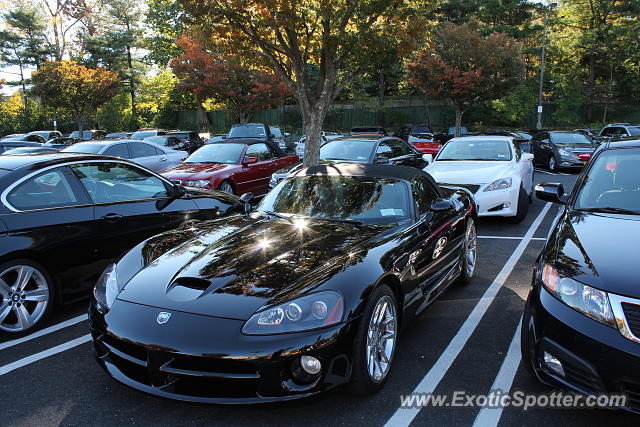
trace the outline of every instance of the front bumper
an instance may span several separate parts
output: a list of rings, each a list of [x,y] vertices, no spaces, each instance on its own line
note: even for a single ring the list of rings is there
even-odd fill
[[[482,185],[480,189],[474,194],[474,196],[478,209],[478,216],[485,217],[494,216],[507,217],[516,215],[517,213],[519,194],[519,187],[513,186],[506,189],[483,192],[485,185]]]
[[[351,369],[351,355],[355,329],[352,324],[343,324],[316,331],[266,336],[248,336],[241,333],[244,321],[211,317],[172,311],[169,321],[161,325],[156,321],[161,309],[118,300],[106,315],[101,314],[92,301],[89,312],[91,331],[98,363],[115,379],[133,388],[158,396],[185,401],[207,403],[238,404],[270,402],[302,398],[330,389],[349,380]],[[302,355],[312,355],[321,361],[323,368],[319,376],[302,381],[293,379],[292,366]]]
[[[621,408],[640,414],[640,344],[623,337],[619,331],[588,318],[559,301],[541,286],[535,286],[529,297],[523,319],[523,340],[527,340],[527,346],[522,346],[529,349],[534,371],[539,379],[549,386],[566,388],[584,394],[615,393],[625,393],[628,397],[627,406]],[[562,362],[565,374],[563,377],[552,370],[543,362],[542,357],[545,351],[551,354]]]

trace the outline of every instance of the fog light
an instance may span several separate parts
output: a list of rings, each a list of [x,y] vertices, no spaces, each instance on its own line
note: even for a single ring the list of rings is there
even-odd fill
[[[549,353],[545,351],[543,355],[543,358],[545,363],[549,369],[550,369],[561,376],[565,377],[565,374],[561,361]]]
[[[308,374],[313,375],[317,375],[321,370],[321,363],[316,357],[306,355],[301,357],[300,364],[303,370]]]
[[[510,202],[506,202],[503,204],[503,208],[506,209],[511,207],[511,203]]]

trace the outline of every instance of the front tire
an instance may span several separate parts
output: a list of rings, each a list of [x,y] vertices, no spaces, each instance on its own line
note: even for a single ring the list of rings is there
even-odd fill
[[[529,207],[529,203],[528,196],[525,190],[521,185],[519,192],[517,211],[516,215],[512,217],[507,217],[508,222],[516,224],[521,222],[526,216],[528,212]]]
[[[472,279],[475,271],[477,255],[477,231],[475,222],[472,218],[468,223],[466,228],[464,245],[461,257],[461,273],[458,281],[460,285],[468,285]]]
[[[55,298],[55,289],[51,277],[40,264],[26,259],[16,259],[0,265],[0,334],[14,338],[25,335],[38,327],[49,315],[53,309]]]
[[[229,194],[235,195],[233,185],[227,180],[225,180],[219,185],[218,190],[219,191]]]
[[[549,171],[556,172],[557,170],[557,163],[556,159],[554,155],[551,155],[549,158],[547,168],[548,166]]]
[[[354,356],[351,381],[351,389],[354,393],[362,395],[370,395],[380,390],[383,386],[391,369],[397,341],[398,323],[396,298],[392,290],[387,284],[382,284],[375,289],[368,299],[364,313],[359,324],[354,343]]]

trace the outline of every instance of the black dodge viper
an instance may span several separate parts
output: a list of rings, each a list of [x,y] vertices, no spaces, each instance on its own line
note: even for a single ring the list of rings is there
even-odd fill
[[[439,187],[427,173],[412,167],[381,165],[341,164],[304,168],[282,181],[252,210],[249,195],[242,196],[247,205],[244,214],[192,225],[154,236],[129,251],[119,262],[107,268],[97,283],[90,308],[90,320],[97,361],[115,379],[138,390],[165,397],[195,402],[248,403],[295,399],[315,394],[348,382],[355,393],[368,394],[381,389],[393,365],[399,331],[453,283],[467,284],[474,274],[476,258],[476,209],[471,194],[465,189]]]

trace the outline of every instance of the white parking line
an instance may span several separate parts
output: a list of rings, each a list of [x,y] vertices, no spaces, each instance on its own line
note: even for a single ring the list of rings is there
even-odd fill
[[[19,360],[0,367],[0,376],[8,373],[16,369],[20,368],[48,357],[75,347],[87,342],[91,341],[91,333],[78,338],[40,352],[26,357]]]
[[[542,173],[550,175],[561,176],[570,176],[571,174],[564,173],[560,172],[551,172],[546,170],[535,168],[535,172]]]
[[[483,239],[498,239],[517,240],[521,240],[525,237],[513,236],[477,236],[478,238]],[[533,237],[529,240],[540,241],[545,241],[546,239],[547,238],[537,237]]]
[[[88,319],[88,315],[84,314],[52,326],[45,328],[27,336],[2,343],[0,343],[0,350],[2,350],[14,346],[45,335],[62,329],[71,326]]]
[[[499,371],[489,391],[501,390],[505,393],[509,392],[511,388],[521,360],[520,345],[520,337],[522,322],[521,319],[511,342],[507,353]],[[476,418],[473,425],[475,427],[484,427],[497,426],[502,414],[504,408],[500,407],[492,408],[486,407],[481,409]]]
[[[551,203],[546,203],[544,207],[499,273],[480,299],[472,311],[442,354],[413,391],[413,393],[432,393],[443,378],[473,333],[496,296],[498,292],[509,276],[530,242],[535,232],[551,207]],[[420,408],[398,408],[385,425],[385,427],[408,426],[419,413]]]

